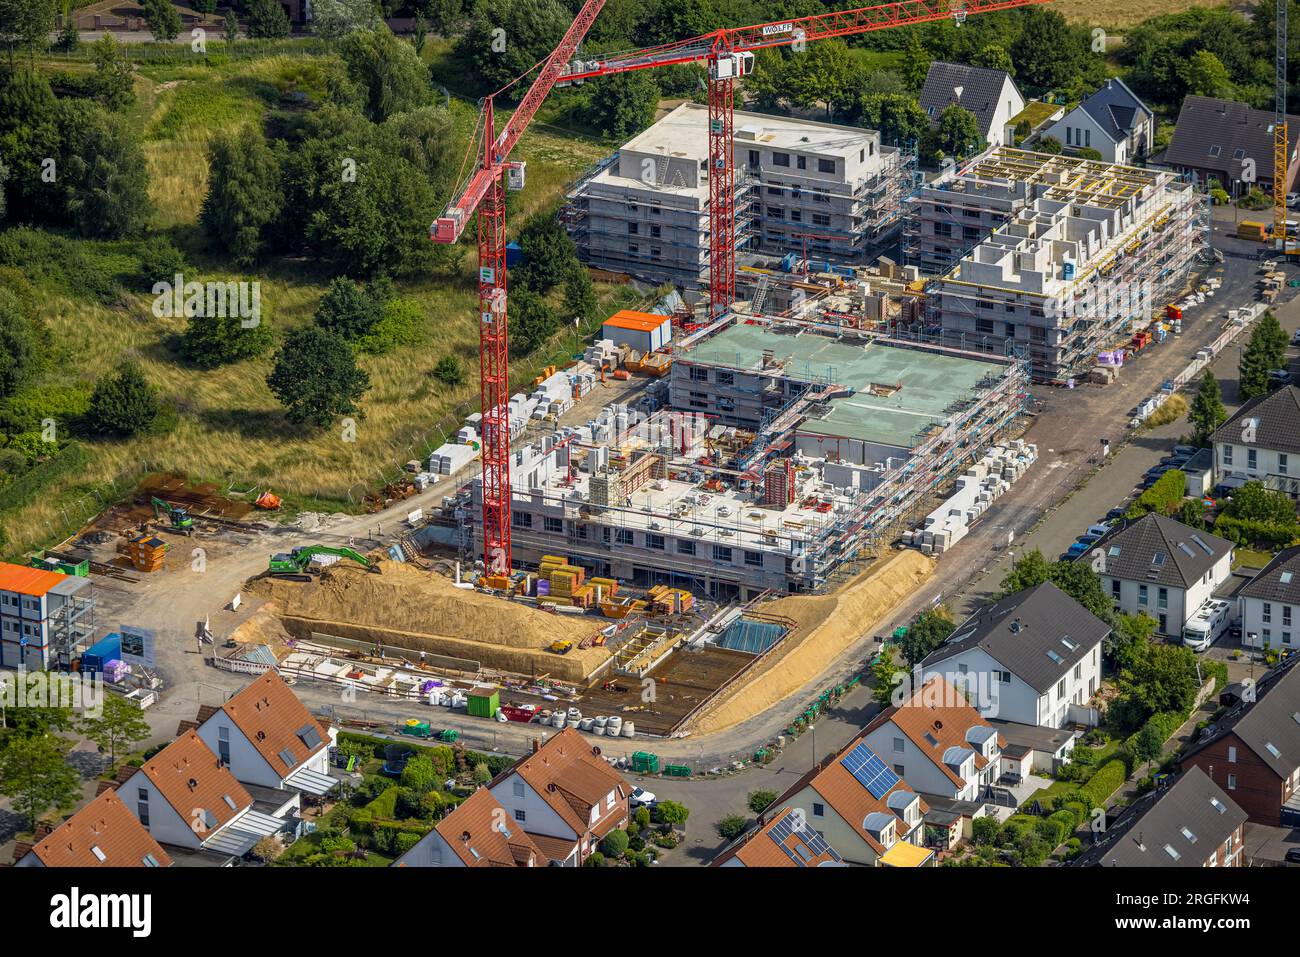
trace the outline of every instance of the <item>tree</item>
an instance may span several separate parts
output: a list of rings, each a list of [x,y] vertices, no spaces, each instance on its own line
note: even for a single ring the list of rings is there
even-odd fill
[[[139,265],[137,276],[142,291],[150,292],[155,284],[162,281],[174,283],[176,275],[185,273],[187,263],[184,255],[171,240],[163,236],[154,236],[141,243],[139,254]]]
[[[313,325],[291,333],[275,356],[272,373],[267,378],[268,387],[286,409],[286,418],[293,424],[309,423],[324,428],[338,417],[356,411],[356,404],[369,387],[369,376],[357,367],[354,355],[346,340],[337,334]]]
[[[944,109],[940,115],[936,136],[936,145],[945,153],[961,159],[976,152],[982,147],[983,141],[979,128],[978,120],[972,112],[954,103]]]
[[[65,741],[50,735],[10,738],[5,749],[0,755],[0,793],[10,798],[16,811],[24,817],[28,830],[34,830],[39,817],[50,808],[71,805],[81,795],[81,779],[76,769],[67,763]]]
[[[728,842],[734,841],[744,833],[748,826],[747,818],[737,814],[729,814],[715,822],[714,827],[719,836]]]
[[[559,42],[570,25],[573,16],[559,0],[494,0],[494,2],[475,4],[473,23],[455,45],[456,56],[465,64],[467,76],[478,77],[483,88],[494,90],[505,86],[547,57]],[[693,32],[672,35],[672,40],[699,35]],[[716,23],[700,31],[716,28]]]
[[[427,237],[427,225],[437,214],[437,198],[426,176],[403,157],[378,146],[347,147],[347,152],[324,153],[319,157],[325,168],[311,171],[307,185],[310,205],[306,211],[294,205],[287,194],[284,206],[286,217],[307,217],[303,237],[339,274],[367,277],[382,273],[405,274],[430,266],[438,256]],[[355,163],[355,178],[339,176],[339,159]],[[347,43],[363,34],[357,33],[341,42]]]
[[[314,0],[312,7],[312,31],[321,37],[335,39],[361,29],[374,29],[380,22],[375,10],[373,0]]]
[[[72,15],[70,10],[65,9],[63,25],[53,46],[54,51],[65,53],[72,53],[79,49],[81,42],[75,16]]]
[[[510,307],[514,332],[512,345],[523,355],[530,354],[549,339],[559,328],[559,320],[554,310],[544,297],[524,286],[512,292]]]
[[[841,40],[831,40],[815,44],[803,52],[793,54],[786,59],[781,78],[785,97],[799,109],[811,109],[819,103],[824,104],[828,117],[836,105],[844,102],[849,92],[852,67],[847,45]]]
[[[1038,151],[1049,154],[1058,155],[1063,153],[1063,145],[1059,140],[1054,137],[1048,136],[1041,136],[1038,142]]]
[[[595,317],[598,309],[598,303],[593,283],[587,269],[578,264],[571,271],[565,282],[564,307],[564,317],[571,320],[588,321]]]
[[[1267,331],[1262,320],[1255,327],[1246,347],[1242,352],[1239,363],[1239,395],[1245,400],[1266,394],[1269,389],[1269,371],[1277,366],[1275,362],[1276,356]]]
[[[427,105],[429,101],[430,85],[428,70],[410,44],[399,41],[383,23],[374,29],[354,31],[340,42],[339,52],[346,66],[348,79],[361,92],[363,112],[374,122],[381,122],[395,114]]]
[[[280,166],[275,154],[268,148],[260,131],[250,124],[235,132],[218,131],[208,145],[209,172],[208,189],[200,213],[200,221],[208,235],[242,267],[250,267],[258,260],[264,248],[267,229],[280,213],[283,196],[280,186]]]
[[[1249,521],[1276,524],[1293,524],[1296,520],[1296,504],[1283,492],[1269,489],[1260,481],[1251,481],[1246,483],[1234,493],[1226,509],[1227,513],[1233,517]]]
[[[412,44],[417,54],[421,54],[426,42],[427,34],[427,20],[421,11],[417,10],[414,19],[413,27]]]
[[[128,437],[147,431],[157,419],[160,408],[155,388],[147,381],[137,365],[127,362],[100,378],[92,394],[86,417],[89,430],[94,433],[112,437]]]
[[[248,0],[247,7],[248,14],[247,27],[247,34],[250,38],[269,39],[281,39],[287,37],[291,30],[289,21],[282,6],[275,0]]]
[[[1192,95],[1223,98],[1233,96],[1233,85],[1227,69],[1215,54],[1207,50],[1198,50],[1182,63],[1181,77],[1185,85],[1187,95]]]
[[[1201,530],[1205,529],[1205,519],[1206,507],[1204,502],[1198,498],[1186,498],[1180,508],[1178,518],[1183,524],[1195,529]]]
[[[982,48],[972,59],[973,65],[1001,71],[1013,77],[1015,76],[1015,66],[1011,56],[1004,47],[996,44],[991,44]]]
[[[472,778],[475,783],[481,786],[487,784],[492,778],[491,772],[488,766],[485,762],[477,762],[472,769]]]
[[[880,93],[868,93],[851,100],[847,108],[847,119],[854,125],[879,131],[883,142],[905,145],[912,141],[918,143],[930,132],[929,118],[914,97],[902,94]]]
[[[1031,7],[1023,11],[1020,34],[1011,46],[1010,54],[1017,67],[1017,77],[1020,85],[1034,92],[1043,92],[1067,85],[1079,66],[1084,53],[1082,43],[1072,32],[1063,16],[1055,10],[1041,7]]]
[[[930,53],[923,44],[919,30],[914,27],[907,30],[907,37],[903,59],[904,65],[903,76],[908,88],[913,91],[919,93],[923,86],[928,75],[931,59]]]
[[[116,765],[116,759],[121,752],[129,751],[132,746],[147,739],[152,732],[140,709],[118,695],[106,695],[100,713],[97,717],[88,717],[81,722],[79,731],[109,754],[111,771]]]
[[[231,44],[235,43],[239,38],[239,26],[236,14],[233,8],[228,8],[224,17],[223,30],[223,38],[226,43]]]
[[[955,625],[946,609],[936,608],[921,613],[908,628],[906,635],[898,639],[897,643],[909,667],[913,667],[922,661],[949,638],[955,629]]]
[[[392,284],[385,280],[373,282],[363,289],[351,280],[343,277],[336,277],[330,284],[318,307],[314,319],[317,326],[337,334],[351,342],[357,342],[374,333],[383,318],[384,307],[392,297]]]
[[[771,806],[776,800],[778,796],[776,792],[769,790],[759,789],[750,792],[747,798],[747,807],[756,814],[761,814]]]
[[[1051,582],[1101,620],[1109,621],[1112,615],[1112,604],[1102,589],[1100,578],[1087,562],[1058,561],[1050,563],[1037,548],[1019,556],[1002,581],[999,599],[1047,581]]]
[[[590,102],[586,116],[595,127],[606,135],[623,140],[653,124],[660,96],[658,87],[649,70],[626,72],[600,78],[595,81]]]
[[[670,800],[661,800],[656,806],[653,812],[657,820],[667,825],[676,826],[684,826],[689,816],[689,809],[678,802]]]
[[[1149,762],[1157,760],[1162,755],[1164,743],[1160,731],[1153,722],[1148,721],[1142,727],[1135,737],[1132,744],[1132,757],[1139,767]]]
[[[1196,660],[1192,650],[1180,645],[1147,643],[1134,649],[1130,659],[1117,675],[1117,684],[1125,701],[1124,724],[1131,727],[1137,727],[1155,713],[1170,712],[1185,714],[1189,711],[1198,688]]]
[[[236,309],[227,308],[225,316],[200,314],[189,317],[181,341],[181,351],[185,358],[200,369],[212,369],[262,355],[270,348],[273,338],[264,305],[255,325],[244,325],[249,321],[241,317]]]
[[[464,381],[465,373],[463,364],[457,356],[448,354],[440,358],[432,373],[435,379],[447,386],[453,387],[461,385]]]
[[[524,288],[544,295],[557,285],[566,281],[578,264],[576,246],[552,211],[540,211],[528,217],[521,228],[519,241],[524,260],[524,265],[514,271],[514,288]]]
[[[402,787],[408,789],[423,797],[435,788],[441,783],[437,770],[434,770],[433,762],[421,754],[419,757],[411,758],[402,769]]]
[[[68,211],[79,233],[88,238],[114,239],[135,236],[144,231],[151,213],[146,162],[137,131],[124,119],[88,102],[72,104],[74,121],[67,124],[63,147],[69,154],[64,162]]]
[[[872,692],[873,700],[882,708],[888,707],[892,702],[894,690],[901,678],[905,678],[905,671],[894,662],[891,651],[887,648],[881,652],[876,664],[872,666]]]
[[[38,51],[44,49],[50,33],[53,32],[58,12],[57,0],[0,0],[0,39],[16,47],[26,47],[33,59]]]
[[[1132,664],[1145,649],[1157,631],[1159,621],[1145,612],[1140,612],[1136,615],[1126,614],[1119,615],[1109,640],[1111,653],[1118,667],[1126,667]]]
[[[0,287],[0,400],[16,394],[30,383],[42,364],[43,348],[46,332],[30,304],[12,290]]]
[[[1222,393],[1217,378],[1208,366],[1202,375],[1199,387],[1188,414],[1188,419],[1195,428],[1193,441],[1196,445],[1204,447],[1209,445],[1212,435],[1227,418],[1227,413],[1222,398]]]
[[[170,43],[179,35],[182,25],[179,13],[171,0],[143,0],[142,4],[144,17],[155,40],[159,42]]]
[[[95,89],[99,101],[110,110],[120,110],[132,104],[135,98],[133,68],[122,47],[110,34],[106,33],[92,45],[92,59],[95,65]]]

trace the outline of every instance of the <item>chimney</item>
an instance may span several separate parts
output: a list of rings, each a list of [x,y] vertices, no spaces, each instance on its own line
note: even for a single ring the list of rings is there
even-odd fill
[[[533,738],[531,742],[531,753],[536,754],[540,749],[540,742],[537,738]]]

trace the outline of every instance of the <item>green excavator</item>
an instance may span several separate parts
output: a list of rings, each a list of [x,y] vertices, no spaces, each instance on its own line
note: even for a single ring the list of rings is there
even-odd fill
[[[319,555],[333,555],[350,559],[369,571],[379,573],[379,566],[353,549],[345,547],[309,546],[298,546],[290,552],[273,555],[270,559],[268,571],[273,577],[291,580],[306,581],[313,580],[310,573],[312,557]]]
[[[168,521],[168,530],[188,536],[194,532],[194,521],[185,508],[174,506],[156,497],[151,497],[151,503],[153,507],[156,520],[161,520],[165,514]]]

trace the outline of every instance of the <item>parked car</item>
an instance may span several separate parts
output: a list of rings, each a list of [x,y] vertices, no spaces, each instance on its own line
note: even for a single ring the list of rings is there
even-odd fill
[[[1098,538],[1103,537],[1110,532],[1117,523],[1116,521],[1107,521],[1089,526],[1083,537],[1094,536]]]
[[[1288,849],[1285,855],[1285,862],[1289,865],[1293,865],[1300,866],[1300,847]]]
[[[1269,371],[1268,376],[1270,388],[1276,388],[1289,384],[1292,378],[1291,373],[1285,369],[1274,369]]]
[[[1184,456],[1189,458],[1195,455],[1200,450],[1193,446],[1180,444],[1173,447],[1172,454],[1179,456]]]
[[[1086,553],[1089,548],[1091,543],[1082,541],[1076,541],[1069,547],[1065,553],[1065,558],[1071,560],[1079,557]]]
[[[1287,193],[1285,197],[1285,203],[1288,208],[1295,208],[1300,205],[1300,194],[1294,193]]]
[[[1122,520],[1126,515],[1129,509],[1125,506],[1118,506],[1113,508],[1106,514],[1105,519],[1115,524]]]
[[[637,786],[631,794],[629,799],[631,806],[635,807],[644,806],[648,808],[653,808],[658,804],[656,795]]]

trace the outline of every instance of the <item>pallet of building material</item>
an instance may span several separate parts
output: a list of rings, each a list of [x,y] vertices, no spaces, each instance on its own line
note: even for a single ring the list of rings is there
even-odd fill
[[[593,577],[587,583],[594,588],[599,589],[602,600],[606,598],[613,598],[617,596],[619,584],[615,579],[603,577]]]

